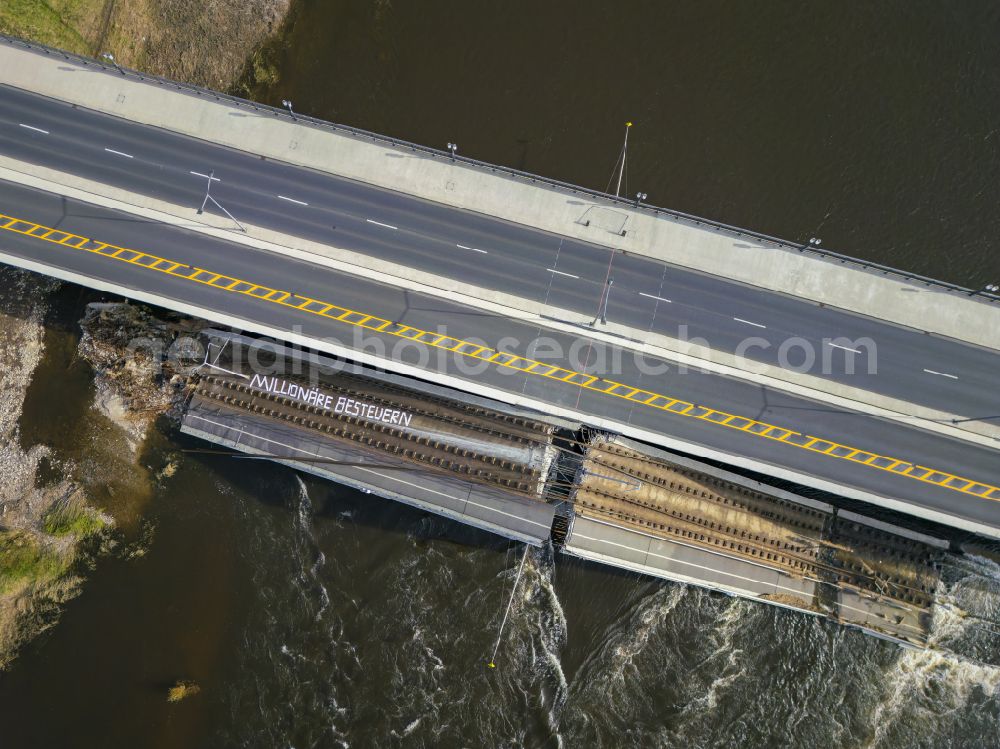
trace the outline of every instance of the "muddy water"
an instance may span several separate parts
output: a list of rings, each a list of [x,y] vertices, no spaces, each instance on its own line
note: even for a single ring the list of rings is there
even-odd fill
[[[975,287],[1000,280],[998,185],[1000,181],[1000,6],[987,0],[952,3],[804,3],[785,0],[757,3],[734,0],[587,3],[514,1],[479,3],[303,0],[279,59],[280,81],[258,94],[274,106],[289,98],[300,111],[442,148],[455,141],[463,154],[602,190],[609,187],[626,120],[635,121],[622,194],[647,193],[652,203],[802,241],[818,236],[830,249]]]
[[[947,569],[941,596],[954,604],[934,624],[934,639],[970,654],[966,659],[911,652],[812,618],[532,551],[494,670],[485,668],[521,556],[519,549],[488,535],[277,467],[179,454],[195,444],[167,430],[158,432],[129,469],[120,435],[91,411],[91,374],[72,356],[85,295],[69,290],[53,298],[47,353],[24,411],[22,440],[53,445],[59,472],[72,462],[97,501],[126,521],[120,547],[92,570],[82,596],[68,603],[60,623],[30,646],[0,681],[1,746],[159,747],[452,746],[767,746],[1000,747],[1000,669],[986,664],[1000,662],[1000,567],[984,558],[969,558]],[[430,144],[458,141],[461,152],[596,187],[606,187],[625,117],[636,120],[627,189],[643,189],[658,203],[792,237],[819,235],[834,248],[960,282],[978,284],[1000,277],[996,188],[1000,168],[998,16],[995,4],[857,6],[712,2],[656,4],[318,2],[303,2],[280,61],[281,81],[262,98],[293,98],[298,109]],[[166,689],[180,678],[198,681],[202,692],[179,704],[166,703]],[[181,466],[171,479],[154,476],[172,458]]]
[[[1000,727],[1000,667],[1000,638],[988,622],[1000,621],[1000,566],[974,557],[948,568],[941,596],[953,606],[935,622],[935,640],[969,652],[970,659],[909,651],[813,618],[549,555],[544,549],[529,553],[494,671],[486,667],[522,550],[495,537],[278,467],[181,453],[200,444],[166,430],[155,433],[138,460],[150,495],[98,494],[98,501],[119,508],[138,500],[144,520],[92,572],[82,596],[68,603],[60,624],[33,643],[0,681],[0,704],[4,704],[4,746],[292,746],[877,746],[993,746]],[[91,411],[68,410],[66,441],[39,430],[62,446],[56,453],[68,459],[93,429]],[[87,475],[118,487],[120,464],[98,451]],[[71,342],[50,348],[39,374],[48,378],[62,372]],[[179,704],[168,704],[165,691],[179,679],[197,681],[202,692]],[[92,395],[88,377],[63,379],[63,402]],[[167,460],[180,460],[173,478],[149,479]],[[64,296],[53,303],[75,308]]]

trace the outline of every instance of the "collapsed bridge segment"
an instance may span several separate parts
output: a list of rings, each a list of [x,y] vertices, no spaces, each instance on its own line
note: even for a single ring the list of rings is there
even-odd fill
[[[747,479],[615,437],[597,434],[589,444],[571,496],[576,517],[565,545],[566,552],[673,579],[699,584],[820,615],[909,644],[925,645],[945,542],[762,485],[752,487]]]

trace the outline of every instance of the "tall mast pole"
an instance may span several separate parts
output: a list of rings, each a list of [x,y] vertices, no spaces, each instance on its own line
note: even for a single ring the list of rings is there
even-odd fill
[[[629,130],[632,126],[632,122],[626,122],[626,126],[624,143],[622,153],[619,176],[616,188],[616,197],[620,196],[620,191],[627,153],[627,143]]]

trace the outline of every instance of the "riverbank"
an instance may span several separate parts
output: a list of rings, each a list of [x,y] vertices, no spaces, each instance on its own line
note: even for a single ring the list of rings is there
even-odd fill
[[[69,471],[52,470],[52,451],[44,445],[22,446],[20,421],[28,389],[43,354],[44,318],[48,297],[59,284],[42,277],[9,269],[0,270],[0,450],[0,670],[9,663],[23,643],[53,623],[59,605],[78,593],[81,579],[73,570],[88,540],[99,538],[112,523],[110,517],[91,506],[79,485],[66,477]]]
[[[33,274],[0,269],[0,670],[5,668],[25,643],[56,622],[62,604],[79,594],[83,579],[78,570],[99,550],[113,546],[111,528],[138,531],[152,481],[173,474],[169,464],[154,479],[138,466],[143,440],[155,418],[170,407],[171,392],[154,379],[155,362],[148,356],[123,357],[125,343],[118,334],[131,335],[149,322],[137,310],[90,311],[79,350],[49,353],[64,364],[88,361],[96,377],[95,408],[100,417],[87,417],[72,426],[77,445],[70,446],[70,418],[58,413],[53,419],[30,419],[32,434],[22,435],[21,422],[33,377],[40,368],[45,371],[46,311],[58,284]],[[186,0],[144,0],[130,4],[107,0],[13,0],[0,4],[0,31],[93,57],[111,52],[121,65],[225,91],[254,81],[275,82],[275,73],[266,61],[281,44],[279,31],[289,12],[290,0],[263,0],[210,4]],[[35,397],[35,410],[58,410],[59,394],[53,399]],[[90,454],[76,455],[80,443],[101,445]],[[159,337],[165,330],[148,331]]]
[[[194,0],[146,0],[125,3],[114,0],[9,0],[0,5],[0,33],[9,34],[81,54],[97,57],[110,52],[120,64],[139,70],[217,89],[229,90],[244,78],[247,70],[259,69],[262,81],[273,82],[261,50],[280,29],[289,11],[290,0],[246,0],[224,3],[205,3]]]
[[[88,304],[82,320],[76,322],[82,310],[60,297],[59,284],[33,274],[3,268],[0,272],[0,597],[0,670],[8,666],[23,645],[56,622],[65,603],[80,593],[86,571],[100,555],[112,552],[126,559],[145,555],[143,516],[154,486],[172,476],[177,465],[150,466],[144,456],[144,443],[158,417],[167,415],[182,395],[160,363],[177,327],[153,317],[147,309],[125,304]]]

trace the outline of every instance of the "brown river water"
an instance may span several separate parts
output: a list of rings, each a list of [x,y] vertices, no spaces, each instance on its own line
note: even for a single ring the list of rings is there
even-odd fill
[[[530,553],[494,671],[485,668],[520,558],[520,549],[499,538],[279,467],[180,453],[198,444],[164,427],[154,432],[133,471],[123,467],[120,447],[91,409],[91,372],[73,357],[84,303],[98,295],[65,286],[50,299],[46,355],[24,404],[22,442],[50,444],[56,458],[80,463],[94,501],[124,516],[123,547],[97,561],[80,596],[68,603],[59,623],[29,646],[0,681],[0,747],[716,747],[1000,747],[1000,660],[1000,627],[945,614],[934,623],[934,639],[973,653],[969,659],[911,651],[802,615],[537,552]],[[797,240],[817,236],[831,249],[971,286],[1000,281],[1000,44],[1000,6],[990,3],[613,2],[302,1],[278,58],[280,82],[256,95],[271,104],[290,97],[299,111],[434,146],[457,141],[460,153],[599,189],[608,186],[627,119],[632,120],[626,193],[647,192],[650,202]],[[999,621],[1000,566],[974,555],[948,566],[944,594],[983,620]],[[179,704],[167,704],[165,690],[178,679],[196,680],[202,692]],[[153,475],[171,458],[180,461],[176,476],[157,480]]]

